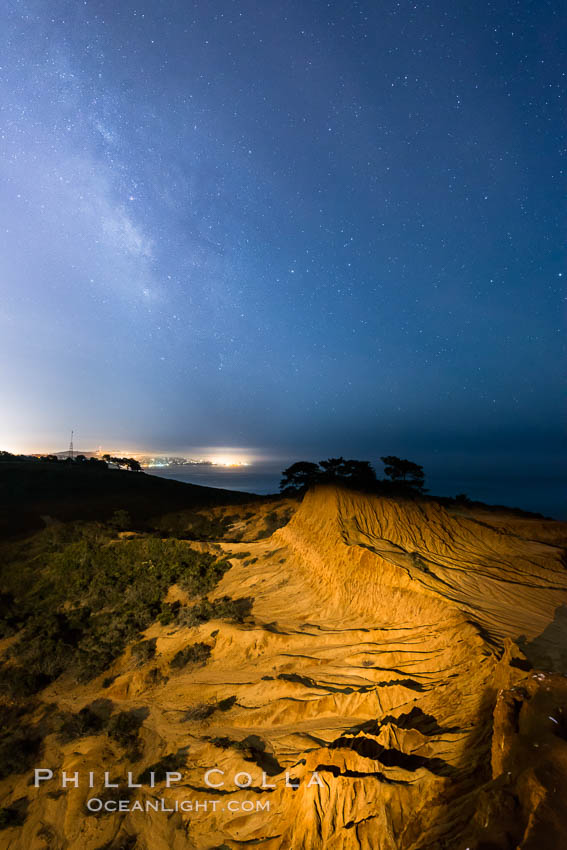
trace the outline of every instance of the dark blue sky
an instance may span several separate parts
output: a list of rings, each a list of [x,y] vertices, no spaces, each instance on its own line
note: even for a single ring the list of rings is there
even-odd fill
[[[563,346],[565,304],[566,7],[552,2],[280,2],[240,0],[77,2],[7,0],[2,12],[0,175],[2,417],[0,443],[11,450],[62,449],[73,426],[83,450],[98,446],[185,452],[196,446],[244,447],[270,456],[402,454],[442,470],[483,468],[497,475],[525,463],[527,470],[556,471],[561,449]]]

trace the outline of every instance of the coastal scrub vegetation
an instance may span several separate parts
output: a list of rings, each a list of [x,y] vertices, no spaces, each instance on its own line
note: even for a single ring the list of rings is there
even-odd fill
[[[25,695],[40,690],[64,672],[71,671],[82,682],[99,675],[153,622],[164,613],[164,599],[170,586],[175,583],[191,595],[198,597],[212,590],[229,567],[229,561],[193,549],[185,543],[174,539],[163,540],[149,535],[126,540],[116,538],[111,529],[99,524],[76,523],[71,525],[54,525],[26,540],[5,545],[3,563],[0,573],[3,589],[0,605],[3,615],[1,635],[18,634],[9,653],[8,662],[0,671],[0,684],[14,695]],[[218,614],[227,603],[210,603],[205,599],[194,619],[203,621]],[[132,652],[138,664],[151,657],[155,644],[141,642]]]
[[[293,512],[290,508],[279,512],[272,510],[266,514],[264,528],[259,531],[257,535],[258,540],[269,537],[278,529],[286,525],[289,521]]]
[[[154,530],[164,537],[172,537],[185,540],[218,540],[224,538],[235,518],[231,516],[206,516],[197,512],[183,511],[161,517],[153,523]]]

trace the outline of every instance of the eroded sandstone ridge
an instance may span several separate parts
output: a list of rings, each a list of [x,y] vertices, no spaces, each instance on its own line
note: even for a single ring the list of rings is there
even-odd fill
[[[196,626],[152,624],[143,637],[155,643],[146,660],[128,649],[104,675],[82,686],[62,675],[43,692],[42,700],[75,715],[83,709],[139,712],[137,752],[101,731],[66,741],[53,732],[45,738],[39,766],[54,770],[54,779],[34,789],[28,771],[3,780],[4,806],[28,798],[26,822],[0,832],[0,846],[17,850],[122,848],[156,850],[259,847],[266,850],[395,850],[567,847],[567,579],[564,524],[425,501],[398,501],[322,486],[308,493],[287,524],[264,540],[219,543],[233,564],[209,598],[253,597],[253,606],[241,624],[217,618]],[[85,802],[95,796],[102,799],[189,801],[218,801],[214,811],[88,814]],[[60,790],[60,771],[81,773],[80,787]],[[251,776],[251,787],[240,789],[233,782],[239,771]],[[262,802],[262,811],[235,810],[243,801]],[[122,787],[102,789],[104,770]],[[181,590],[173,585],[167,599],[187,602]],[[211,769],[225,772],[208,775],[220,788],[208,788],[203,777]],[[142,789],[123,788],[129,771]],[[165,770],[183,775],[165,788]],[[188,646],[187,663],[171,664]],[[88,771],[94,771],[94,788],[88,788]],[[148,787],[152,770],[157,778],[156,787]]]

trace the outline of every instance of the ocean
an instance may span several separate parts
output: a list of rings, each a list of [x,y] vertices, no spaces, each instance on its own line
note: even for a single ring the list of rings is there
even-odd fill
[[[567,503],[564,479],[527,477],[503,478],[496,480],[471,476],[456,478],[427,476],[426,485],[430,494],[442,496],[454,496],[458,493],[466,493],[471,499],[493,504],[515,507],[563,520],[567,520]],[[194,484],[265,495],[279,492],[282,467],[287,464],[267,464],[252,464],[246,467],[195,466],[187,467],[152,468],[150,474]]]

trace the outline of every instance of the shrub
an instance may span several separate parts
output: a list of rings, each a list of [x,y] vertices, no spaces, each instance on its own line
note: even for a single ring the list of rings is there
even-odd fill
[[[139,729],[149,713],[148,709],[143,708],[141,709],[133,709],[129,711],[124,711],[112,716],[109,721],[107,727],[107,731],[109,736],[125,748],[128,758],[132,761],[138,760],[141,756],[141,744],[138,737]]]
[[[185,666],[189,663],[206,663],[211,654],[212,647],[205,643],[200,642],[189,646],[182,650],[178,651],[174,657],[170,662],[171,667],[179,669]]]
[[[455,496],[455,501],[457,504],[464,505],[471,505],[473,501],[469,498],[467,494],[463,493],[460,493]]]
[[[169,677],[163,674],[161,670],[157,667],[153,667],[148,670],[145,676],[145,682],[150,686],[156,686],[161,684],[165,684],[169,679]]]
[[[0,808],[0,830],[12,827],[17,827],[22,826],[26,819],[29,802],[28,798],[20,798],[13,803],[8,807]]]
[[[156,783],[164,781],[166,772],[175,772],[186,766],[188,747],[180,748],[176,753],[169,754],[163,757],[157,762],[147,767],[138,777],[137,782],[143,784],[148,784],[151,780],[151,773],[154,773],[154,778]]]
[[[257,534],[257,539],[264,539],[271,536],[276,530],[286,525],[291,517],[292,511],[288,509],[282,511],[278,514],[275,510],[271,511],[266,515],[264,528]]]
[[[196,720],[204,720],[211,716],[216,709],[216,704],[212,703],[199,703],[184,712],[182,719],[183,721]]]
[[[226,711],[231,709],[236,702],[236,696],[231,696],[218,702],[204,703],[199,703],[184,712],[182,721],[197,720],[204,720],[211,716],[215,711]]]
[[[152,638],[137,643],[132,647],[131,652],[132,657],[139,667],[141,666],[155,657],[157,638]]]
[[[227,560],[216,560],[210,555],[205,555],[203,559],[190,570],[183,571],[178,581],[181,588],[192,594],[202,594],[207,592],[217,585],[224,574],[231,566]]]
[[[0,693],[10,699],[17,699],[29,697],[47,685],[50,680],[48,676],[31,672],[24,668],[17,665],[0,667]]]
[[[9,593],[0,593],[0,638],[8,636],[14,633],[18,625],[17,606],[13,594]]]
[[[214,737],[209,740],[213,745],[224,750],[231,748],[242,753],[245,761],[250,761],[254,762],[265,771],[267,775],[271,776],[278,775],[283,769],[274,756],[266,751],[266,744],[259,736],[252,734],[239,741],[233,740],[228,737]]]
[[[158,620],[162,626],[168,625],[175,620],[179,612],[181,605],[179,601],[176,601],[172,603],[162,603],[161,611],[158,617]]]
[[[67,712],[61,713],[56,719],[56,725],[59,731],[59,741],[66,742],[79,738],[101,733],[108,723],[113,707],[112,701],[105,699],[98,699],[74,714]]]
[[[122,509],[114,512],[110,521],[110,525],[118,531],[124,531],[132,529],[132,518],[127,510]]]
[[[190,608],[185,608],[180,611],[179,618],[179,623],[188,627],[194,627],[213,619],[223,619],[240,623],[250,614],[254,601],[252,597],[245,597],[233,599],[227,595],[211,601],[205,599]]]
[[[25,728],[14,728],[11,724],[7,727],[3,724],[3,730],[0,737],[0,780],[14,773],[18,774],[27,772],[35,764],[41,748],[42,738],[40,731],[37,727]]]

